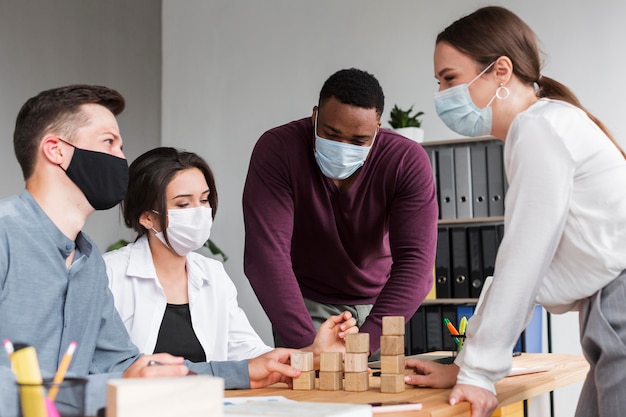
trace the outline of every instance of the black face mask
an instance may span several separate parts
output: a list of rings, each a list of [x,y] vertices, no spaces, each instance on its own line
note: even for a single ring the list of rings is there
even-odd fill
[[[69,144],[75,148],[74,153],[66,172],[67,176],[74,182],[83,193],[90,204],[96,210],[106,210],[112,208],[125,198],[128,185],[128,165],[127,160],[109,154],[81,149]]]

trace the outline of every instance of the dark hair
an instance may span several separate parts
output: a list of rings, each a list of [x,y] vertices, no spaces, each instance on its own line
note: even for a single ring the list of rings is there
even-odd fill
[[[378,81],[373,75],[361,70],[354,68],[339,70],[329,77],[325,82],[320,92],[318,105],[320,106],[327,100],[333,97],[342,103],[367,109],[375,108],[379,119],[381,117],[384,107],[384,96],[383,91]]]
[[[52,132],[71,140],[77,130],[89,122],[87,115],[81,111],[81,106],[85,104],[96,104],[104,106],[116,116],[125,109],[125,98],[117,91],[107,87],[81,84],[82,85],[71,85],[43,91],[26,101],[19,112],[16,121],[13,140],[15,153],[22,170],[24,179],[28,179],[33,173],[39,145],[45,135]]]
[[[565,101],[583,110],[588,116],[610,139],[626,158],[626,155],[604,124],[584,108],[578,99],[569,88],[553,79],[541,74],[542,63],[536,35],[528,25],[511,11],[502,7],[494,6],[481,8],[470,14],[454,22],[437,36],[436,43],[446,42],[461,52],[471,57],[478,63],[481,70],[501,56],[506,56],[512,61],[514,74],[523,82],[529,85],[538,84],[537,96]]]
[[[121,208],[126,226],[137,231],[137,239],[146,234],[148,230],[138,222],[143,212],[155,210],[159,213],[159,224],[166,241],[169,245],[166,228],[166,216],[167,212],[166,189],[173,178],[178,172],[189,169],[196,168],[202,172],[209,187],[209,194],[208,198],[212,211],[213,219],[217,210],[218,198],[214,177],[212,171],[204,159],[192,152],[180,151],[171,147],[159,147],[146,152],[133,161],[129,168],[129,183],[126,197],[121,204]]]

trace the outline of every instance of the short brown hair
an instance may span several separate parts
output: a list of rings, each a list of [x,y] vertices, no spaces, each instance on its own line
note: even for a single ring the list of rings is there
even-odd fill
[[[46,90],[27,100],[20,110],[17,116],[13,140],[15,153],[22,170],[24,179],[28,179],[33,173],[38,147],[45,133],[54,132],[71,139],[77,129],[85,125],[89,121],[81,110],[81,106],[85,104],[98,104],[104,106],[116,116],[125,109],[125,99],[119,92],[107,87],[92,85],[77,84]]]

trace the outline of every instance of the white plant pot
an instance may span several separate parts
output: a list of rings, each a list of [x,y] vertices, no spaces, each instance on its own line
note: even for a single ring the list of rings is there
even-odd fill
[[[403,128],[393,129],[399,134],[415,141],[419,143],[423,142],[424,138],[424,131],[422,128],[412,127],[407,127]]]

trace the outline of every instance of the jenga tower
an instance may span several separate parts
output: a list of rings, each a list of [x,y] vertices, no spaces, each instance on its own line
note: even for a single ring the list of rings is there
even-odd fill
[[[344,386],[344,391],[367,391],[369,387],[368,358],[369,352],[369,333],[346,334],[346,350],[344,364],[345,377]]]
[[[343,390],[343,358],[341,352],[320,352],[320,359],[319,384],[319,390]]]
[[[295,352],[291,354],[291,366],[297,369],[301,370],[301,374],[298,378],[293,378],[293,390],[311,390],[315,389],[315,381],[314,358],[313,352],[301,352]]]
[[[405,321],[403,316],[388,316],[382,318],[381,355],[381,392],[388,393],[398,393],[405,391],[404,376],[404,360],[405,362],[404,347]]]

